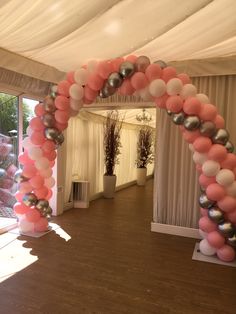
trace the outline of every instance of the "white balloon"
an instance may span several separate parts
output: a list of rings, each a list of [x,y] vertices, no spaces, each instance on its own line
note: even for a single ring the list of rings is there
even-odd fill
[[[141,98],[145,101],[149,101],[153,100],[153,98],[151,94],[150,93],[148,88],[144,88],[144,89],[139,90],[139,94]]]
[[[196,97],[202,104],[209,104],[210,102],[210,101],[207,95],[203,94],[197,94]]]
[[[51,88],[51,90],[54,94],[55,92],[56,94],[58,87],[57,85],[53,85]]]
[[[52,177],[48,177],[50,178],[46,178],[45,181],[45,186],[49,188],[49,189],[53,187],[55,184],[55,179]]]
[[[73,110],[78,111],[80,110],[83,105],[82,101],[80,100],[76,100],[72,98],[70,98],[70,106]]]
[[[44,157],[42,157],[38,159],[35,162],[35,167],[39,170],[43,170],[47,169],[50,165],[50,163],[48,159]]]
[[[69,92],[70,96],[74,99],[76,100],[80,100],[82,99],[84,95],[84,91],[83,87],[77,84],[72,84],[70,87]]]
[[[174,79],[170,79],[166,85],[167,93],[167,94],[172,95],[176,95],[181,93],[183,86],[183,84],[181,80],[177,78],[172,78]]]
[[[96,70],[98,66],[98,61],[96,60],[89,60],[87,64],[87,69],[89,73],[94,73]]]
[[[74,72],[74,78],[77,84],[78,83],[80,85],[86,85],[88,78],[89,74],[88,70],[87,70],[83,68],[80,69]]]
[[[34,230],[34,223],[30,222],[25,219],[23,219],[19,221],[18,224],[20,232],[26,233],[29,232],[33,232]]]
[[[233,172],[231,170],[227,169],[222,169],[217,173],[216,178],[217,183],[218,183],[223,186],[227,186],[231,185],[234,181],[235,180],[235,176]]]
[[[195,150],[193,144],[189,144],[189,148],[194,154]]]
[[[53,172],[51,168],[46,168],[48,169],[43,169],[39,171],[41,176],[45,178],[48,178],[52,176]]]
[[[215,161],[211,160],[206,160],[208,161],[205,161],[202,167],[202,170],[203,174],[209,177],[216,176],[217,174],[220,170],[220,168],[221,168],[219,163]]]
[[[29,149],[30,147],[34,147],[35,146],[31,141],[29,137],[26,137],[22,142],[22,146],[25,148]]]
[[[205,239],[207,237],[208,233],[203,231],[204,230],[199,229],[199,234],[202,239]]]
[[[166,90],[166,86],[165,82],[161,79],[156,79],[152,81],[149,86],[149,91],[152,96],[157,97],[161,97],[164,93],[165,95]]]
[[[201,253],[207,256],[212,256],[216,253],[216,249],[210,245],[208,241],[206,240],[208,239],[203,239],[199,244],[199,248]]]
[[[194,152],[193,157],[194,162],[197,164],[201,164],[201,165],[206,161],[208,157],[207,158],[207,154],[200,153],[198,152]]]
[[[29,147],[28,154],[30,158],[30,159],[35,160],[36,160],[42,157],[43,153],[41,148],[37,147],[31,147],[30,149]]]
[[[33,130],[29,125],[26,130],[26,134],[29,136],[31,136],[34,131]]]
[[[235,180],[232,184],[227,187],[227,191],[228,195],[229,195],[236,198],[236,182]]]
[[[185,84],[183,87],[181,92],[181,96],[185,99],[189,98],[187,97],[192,97],[196,96],[197,92],[197,91],[196,87],[192,84]]]

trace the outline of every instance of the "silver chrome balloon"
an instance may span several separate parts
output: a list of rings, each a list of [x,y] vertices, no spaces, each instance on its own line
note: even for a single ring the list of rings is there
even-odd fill
[[[116,88],[111,86],[106,82],[101,90],[100,89],[99,96],[102,98],[106,98],[112,95],[116,92]]]
[[[218,129],[212,138],[213,143],[218,144],[225,145],[227,142],[229,138],[229,134],[227,130],[223,129]]]
[[[56,139],[60,133],[58,129],[54,128],[46,128],[44,134],[45,132],[45,137],[50,140],[56,140]]]
[[[163,69],[167,67],[167,65],[164,61],[160,60],[158,60],[153,63],[156,64],[157,64]]]
[[[30,207],[36,204],[37,202],[37,198],[35,194],[33,193],[28,193],[24,195],[22,199],[23,203],[27,206],[31,206]]]
[[[185,117],[186,117],[184,112],[182,111],[178,113],[174,113],[172,116],[172,121],[177,125],[182,125],[184,123]]]
[[[20,169],[16,171],[14,176],[14,180],[16,183],[20,183],[24,181],[28,181],[29,180],[25,177],[24,177],[22,173],[24,172]]]
[[[199,203],[202,208],[210,209],[210,208],[214,206],[216,202],[208,199],[207,195],[204,193],[200,195],[199,199]]]
[[[54,126],[56,122],[54,115],[50,113],[45,113],[42,118],[42,121],[45,126],[50,128]]]
[[[201,134],[208,137],[212,137],[216,132],[216,128],[214,123],[210,121],[204,121],[206,122],[202,122],[200,126],[199,130]]]
[[[235,232],[232,236],[227,239],[227,244],[228,244],[233,247],[236,248],[236,234]]]
[[[198,129],[200,125],[200,119],[196,116],[189,116],[185,118],[184,122],[184,126],[187,130],[192,131]]]
[[[232,237],[234,234],[235,230],[233,224],[230,222],[224,222],[218,225],[218,229],[224,236],[228,237]]]
[[[223,221],[224,223],[224,217],[223,213],[219,208],[215,207],[208,209],[208,216],[210,219],[218,224],[222,223]]]
[[[123,80],[121,75],[119,73],[115,72],[114,72],[110,74],[107,80],[108,85],[112,86],[110,87],[119,88],[122,84]]]
[[[56,138],[55,140],[54,140],[57,145],[61,145],[64,141],[64,137],[63,133],[60,133]]]
[[[234,151],[234,145],[229,141],[227,141],[225,145],[225,147],[229,153],[233,153]]]
[[[138,72],[145,72],[146,68],[150,65],[150,59],[146,56],[140,56],[136,59],[135,64],[135,70]]]
[[[42,211],[48,208],[49,204],[49,202],[47,200],[43,199],[39,199],[37,202],[35,207],[40,211]]]
[[[133,75],[135,71],[135,67],[134,64],[128,61],[126,61],[122,63],[121,64],[119,68],[119,72],[123,78],[125,78],[129,77]]]
[[[54,98],[50,96],[46,96],[43,102],[44,103],[44,107],[45,111],[50,112],[48,113],[52,113],[56,111],[56,108],[54,102]]]
[[[0,180],[4,179],[7,175],[6,171],[4,169],[0,168]]]

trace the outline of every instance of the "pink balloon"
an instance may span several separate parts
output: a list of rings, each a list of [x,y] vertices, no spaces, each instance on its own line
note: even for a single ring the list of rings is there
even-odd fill
[[[84,97],[83,99],[83,103],[86,104],[92,104],[93,102],[93,101],[88,99]]]
[[[236,155],[232,153],[228,153],[225,160],[221,163],[221,168],[230,169],[230,170],[235,168],[236,166]]]
[[[56,110],[55,113],[55,118],[58,123],[65,124],[68,122],[70,116],[69,114],[69,110]]]
[[[101,78],[106,79],[107,79],[110,74],[112,73],[113,69],[112,64],[110,62],[106,61],[102,61],[100,62],[99,63],[97,68],[97,72]]]
[[[35,189],[37,189],[41,188],[44,184],[44,179],[41,175],[37,175],[33,177],[32,177],[29,182],[30,182],[31,186]]]
[[[48,188],[44,186],[40,187],[42,188],[36,189],[35,188],[34,193],[38,199],[43,199],[47,196],[48,192]]]
[[[188,97],[185,101],[183,105],[183,109],[186,114],[191,115],[198,115],[201,110],[202,106],[201,102],[195,97]]]
[[[84,89],[84,97],[89,100],[94,101],[98,94],[98,91],[96,91],[92,89],[87,85],[86,85]]]
[[[226,196],[226,192],[225,190],[222,186],[217,183],[214,183],[207,186],[206,191],[207,197],[211,200],[215,201],[219,201],[224,198],[225,194]]]
[[[57,155],[56,151],[52,151],[50,152],[44,152],[44,157],[45,157],[50,161],[52,161],[56,159]]]
[[[67,73],[66,76],[67,80],[70,84],[74,84],[75,83],[74,76],[74,71],[71,71]]]
[[[131,84],[131,83],[130,79],[125,79],[122,84],[118,91],[120,91],[118,92],[122,95],[131,95],[133,94],[135,90]]]
[[[166,108],[172,112],[177,113],[181,111],[183,107],[183,101],[181,97],[179,96],[170,96],[166,101]]]
[[[103,86],[104,82],[104,79],[102,78],[97,74],[90,74],[89,78],[88,76],[88,81],[87,85],[93,90],[95,91],[99,91]]]
[[[55,164],[55,160],[53,161],[48,162],[50,163],[50,168],[53,168]]]
[[[201,153],[205,153],[208,152],[212,145],[212,143],[210,139],[206,137],[202,136],[197,137],[193,143],[193,146],[196,151]]]
[[[19,192],[22,194],[30,193],[32,191],[32,187],[30,183],[27,181],[23,182],[22,181],[19,185]]]
[[[44,108],[44,105],[41,103],[40,103],[36,105],[34,109],[34,113],[35,111],[36,116],[40,117],[44,115],[46,112]]]
[[[223,199],[219,200],[217,204],[218,204],[219,208],[225,212],[229,212],[233,211],[236,207],[236,199],[231,196],[226,195]]]
[[[183,138],[189,143],[193,143],[200,135],[200,134],[199,130],[193,131],[189,131],[185,130],[183,133]]]
[[[33,164],[34,162],[34,161],[30,159],[27,152],[25,151],[26,152],[22,153],[18,156],[18,161],[19,159],[20,164],[24,165],[27,164]]]
[[[39,173],[42,177],[47,178],[51,177],[53,173],[52,169],[51,168],[47,168],[47,169],[40,170]]]
[[[121,57],[111,60],[111,64],[112,64],[113,71],[118,72],[119,70],[119,68],[121,64],[122,63],[124,62],[124,58]]]
[[[215,177],[208,177],[203,174],[201,174],[199,178],[199,183],[202,187],[206,188],[207,187],[211,184],[216,183]]]
[[[40,217],[40,215],[39,211],[33,208],[31,208],[27,213],[26,211],[25,217],[26,215],[26,219],[27,221],[37,223],[35,222],[39,221]]]
[[[54,142],[50,140],[46,140],[42,146],[42,149],[46,152],[50,152],[54,150],[55,150],[56,146]]]
[[[208,153],[208,158],[215,161],[219,162],[223,162],[226,159],[227,155],[227,151],[225,147],[219,144],[213,144],[210,149]]]
[[[64,123],[62,123],[56,122],[55,127],[60,131],[61,131],[65,130],[68,126],[68,122]]]
[[[202,216],[208,216],[208,210],[204,208],[200,208],[200,212]]]
[[[234,260],[235,258],[235,253],[236,255],[235,251],[232,247],[228,245],[224,245],[224,246],[217,250],[217,255],[219,259],[225,262],[230,262]]]
[[[217,230],[217,225],[208,218],[209,217],[203,216],[205,217],[201,217],[199,221],[199,228],[205,232],[209,233],[210,232]]]
[[[138,57],[134,55],[130,55],[126,57],[125,60],[126,61],[128,61],[132,63],[135,63]]]
[[[18,191],[17,191],[14,196],[15,196],[15,197],[17,201],[18,202],[22,203],[24,194],[23,194]]]
[[[41,131],[35,131],[31,134],[30,139],[30,141],[35,145],[42,145],[45,141],[46,140],[43,132]]]
[[[48,222],[46,218],[42,217],[35,223],[35,224],[34,228],[36,232],[43,232],[48,230]]]
[[[215,117],[216,119],[217,113],[217,109],[214,105],[210,104],[204,104],[202,107],[200,113],[199,111],[199,116],[202,120],[209,121],[214,121]]]
[[[44,198],[47,200],[51,199],[51,198],[53,194],[52,190],[50,189],[49,188],[47,196]]]
[[[229,213],[226,214],[227,219],[231,222],[235,224],[236,224],[236,207],[234,210],[229,212]]]
[[[29,124],[32,130],[37,131],[41,131],[45,129],[45,127],[41,119],[42,118],[37,117],[33,117],[35,118],[32,118]]]
[[[57,88],[57,92],[61,95],[67,97],[69,97],[69,91],[71,84],[66,80],[62,80],[64,81],[59,82]]]
[[[224,128],[225,125],[225,121],[223,117],[218,114],[215,118],[213,122],[214,122],[217,129]]]
[[[166,108],[166,102],[169,97],[170,96],[166,93],[160,97],[156,98],[155,97],[155,102],[157,106],[158,107],[162,109],[162,108]]]
[[[37,171],[37,170],[33,164],[25,164],[23,168],[23,173],[22,171],[23,176],[25,176],[27,178],[31,178],[36,175]]]
[[[148,81],[147,78],[144,73],[140,72],[136,72],[131,78],[131,84],[135,90],[139,90],[144,88],[148,85]]]
[[[161,78],[166,82],[167,82],[171,79],[176,77],[177,75],[176,69],[172,67],[167,67],[162,70],[162,74]]]
[[[54,102],[57,109],[64,110],[69,110],[70,106],[69,98],[68,98],[64,96],[58,96],[55,98],[55,102]]]
[[[16,203],[15,203],[13,207],[14,211],[16,214],[20,214],[22,215],[27,213],[30,209],[31,208],[27,206],[23,203],[18,202]]]
[[[188,75],[184,73],[181,73],[177,75],[177,79],[178,77],[182,82],[184,84],[190,84],[191,82],[191,80]]]
[[[155,79],[157,79],[161,77],[162,71],[161,67],[157,64],[151,64],[146,68],[145,73],[146,76],[150,82]]]
[[[222,247],[225,243],[225,238],[217,231],[212,231],[214,232],[210,232],[207,236],[207,240],[211,246],[215,247],[213,248],[218,248],[218,249]]]

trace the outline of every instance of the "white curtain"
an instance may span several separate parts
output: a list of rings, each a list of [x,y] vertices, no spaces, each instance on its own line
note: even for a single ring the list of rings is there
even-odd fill
[[[189,151],[188,146],[183,140],[179,130],[171,121],[168,115],[162,111],[160,115],[158,130],[158,136],[157,140],[159,153],[156,158],[157,165],[155,175],[154,206],[154,222],[190,227],[198,227],[199,208],[198,203],[199,187],[197,182],[198,178],[192,158],[192,153]],[[230,133],[230,139],[236,147],[236,134],[235,129],[236,113],[236,109],[235,105],[236,101],[236,76],[232,75],[226,76],[204,77],[193,78],[192,82],[197,88],[199,93],[204,93],[209,96],[211,103],[216,105],[220,114],[225,118],[226,126]]]
[[[77,117],[70,119],[68,128],[66,132],[65,151],[66,151],[65,180],[64,186],[65,194],[64,201],[66,204],[69,200],[73,178],[77,177],[81,180],[88,180],[90,183],[90,196],[91,198],[98,193],[103,191],[104,158],[103,145],[103,124],[104,118],[91,114],[81,114]],[[122,146],[118,164],[115,169],[115,173],[117,176],[117,187],[132,181],[136,179],[136,168],[135,164],[136,156],[136,148],[138,132],[138,127],[124,123],[121,132],[121,140]],[[152,174],[154,165],[149,165],[147,175]]]

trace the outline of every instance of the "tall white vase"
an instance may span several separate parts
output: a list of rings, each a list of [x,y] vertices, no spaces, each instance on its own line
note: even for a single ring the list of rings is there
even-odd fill
[[[146,182],[147,168],[137,168],[137,185],[142,186],[143,186],[147,183]]]
[[[105,198],[114,198],[115,193],[116,181],[116,175],[108,176],[109,175],[104,175],[103,178],[103,184],[104,190],[103,194]]]

